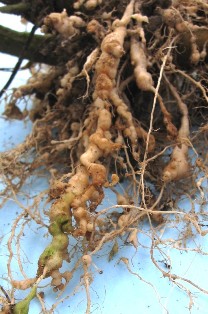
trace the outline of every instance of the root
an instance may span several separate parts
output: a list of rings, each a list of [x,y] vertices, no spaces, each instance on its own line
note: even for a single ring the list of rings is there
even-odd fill
[[[27,83],[15,89],[7,98],[8,102],[4,114],[7,118],[32,119],[33,129],[24,142],[12,150],[1,153],[0,162],[2,178],[1,205],[7,206],[6,201],[10,200],[18,206],[7,240],[0,239],[8,247],[7,277],[3,278],[9,282],[11,291],[7,293],[2,283],[2,313],[28,313],[31,300],[37,296],[43,312],[52,313],[63,302],[76,293],[84,286],[86,294],[86,314],[93,310],[93,275],[102,272],[94,263],[99,254],[106,255],[109,262],[118,258],[130,273],[153,288],[160,303],[160,298],[153,284],[130,267],[130,260],[120,255],[126,244],[133,247],[135,254],[140,254],[141,248],[149,253],[149,258],[163,277],[175,284],[190,297],[190,309],[194,301],[191,290],[185,284],[191,285],[207,295],[207,290],[188,279],[171,272],[172,262],[167,252],[168,248],[205,254],[200,247],[189,248],[187,242],[196,235],[203,236],[207,235],[205,205],[207,201],[207,153],[203,151],[207,144],[207,107],[208,95],[207,60],[208,46],[206,13],[208,8],[203,1],[135,1],[107,2],[92,0],[76,0],[62,8],[62,3],[52,4],[37,17],[38,25],[42,22],[42,31],[58,39],[57,64],[53,66],[30,65],[31,77]],[[27,231],[36,232],[41,232],[44,239],[49,236],[50,242],[37,259],[37,273],[28,275],[24,262],[33,263],[23,250],[24,236]],[[37,175],[49,176],[50,191],[33,192],[27,204],[20,200],[26,184]],[[57,297],[50,310],[44,298],[45,280],[50,284]],[[31,289],[25,299],[19,301],[15,290]],[[190,205],[190,211],[178,207],[185,195]],[[165,261],[167,270],[163,270],[155,256],[157,251]],[[83,48],[71,51],[71,44],[83,39]],[[113,195],[108,207],[104,206],[109,190]],[[14,258],[17,258],[18,272],[13,271]],[[174,230],[177,235],[169,236],[169,229]],[[28,101],[33,100],[33,106],[29,110]],[[78,283],[73,287],[79,273]],[[35,234],[38,243],[40,238]]]
[[[178,133],[178,143],[179,143],[173,150],[170,163],[167,165],[163,171],[163,178],[164,182],[167,182],[184,178],[187,174],[189,170],[188,155],[188,137],[190,132],[189,129],[189,123],[188,110],[186,104],[182,102],[182,101],[178,93],[173,85],[168,81],[167,77],[165,77],[166,80],[172,93],[176,100],[180,111],[182,115],[181,122],[181,126]]]
[[[138,36],[139,35],[132,35],[131,38],[131,62],[134,67],[134,72],[135,78],[138,88],[142,90],[143,91],[152,91],[155,95],[156,91],[153,85],[153,80],[151,75],[147,70],[148,62],[145,51],[145,44],[146,40],[139,41]],[[170,114],[167,110],[159,93],[157,95],[159,102],[161,110],[164,116],[163,120],[169,135],[174,138],[175,138],[177,134],[177,130],[173,123],[171,122],[172,118]],[[139,24],[139,31],[137,28],[137,32],[140,33],[142,28],[141,27],[140,22]]]
[[[77,77],[84,76],[86,77],[87,83],[87,87],[86,94],[82,97],[86,97],[88,96],[88,92],[90,83],[90,78],[88,73],[92,68],[96,61],[99,55],[99,49],[97,48],[95,48],[87,58],[86,62],[85,63],[81,72]]]

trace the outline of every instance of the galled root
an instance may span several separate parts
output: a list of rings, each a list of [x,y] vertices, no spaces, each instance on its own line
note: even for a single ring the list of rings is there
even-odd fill
[[[8,271],[12,287],[16,289],[25,290],[31,287],[31,291],[24,300],[14,304],[14,313],[28,313],[30,301],[36,296],[43,302],[36,290],[41,280],[51,277],[51,286],[61,294],[66,288],[77,269],[81,266],[83,271],[80,281],[85,287],[87,298],[87,308],[86,313],[90,313],[91,304],[90,287],[92,280],[91,267],[96,267],[93,261],[94,256],[107,243],[112,242],[109,261],[115,257],[119,250],[119,241],[129,243],[137,250],[141,244],[138,239],[146,220],[150,226],[149,237],[154,239],[152,246],[157,249],[157,234],[164,225],[170,214],[181,218],[186,226],[192,224],[201,235],[205,235],[206,231],[201,232],[196,213],[185,216],[183,212],[177,211],[173,212],[173,200],[179,199],[184,191],[180,182],[191,177],[197,178],[196,187],[205,202],[205,194],[202,184],[207,176],[207,157],[203,150],[202,142],[207,144],[207,57],[208,43],[207,20],[208,9],[204,1],[193,1],[193,5],[188,1],[121,1],[119,8],[116,1],[106,3],[102,1],[80,0],[69,3],[71,12],[66,8],[43,13],[41,25],[42,32],[52,34],[58,38],[60,45],[56,51],[68,52],[67,63],[60,53],[56,66],[31,65],[31,77],[26,84],[14,90],[4,114],[13,118],[15,114],[20,119],[28,115],[33,122],[32,134],[20,145],[15,149],[2,153],[0,157],[1,169],[5,184],[4,192],[9,198],[19,191],[28,176],[35,173],[44,166],[51,175],[49,196],[50,200],[50,208],[47,214],[48,224],[41,221],[41,215],[31,209],[20,214],[14,223],[11,236],[7,244],[9,251]],[[26,213],[38,224],[46,228],[52,238],[50,243],[39,257],[36,277],[28,279],[23,270],[24,280],[16,280],[12,279],[11,262],[13,257],[12,244],[18,223]],[[99,206],[105,198],[105,189],[115,193],[117,204],[101,210]],[[19,109],[19,99],[33,97],[33,109],[23,112]],[[83,36],[86,40],[84,48],[70,54],[70,44]],[[197,175],[193,170],[189,156],[190,148],[198,158],[197,149],[203,154],[196,162]],[[131,270],[127,259],[121,258],[130,273],[138,275]],[[62,271],[63,262],[70,262],[70,270]],[[74,264],[71,262],[76,254],[77,246],[81,253]],[[160,270],[155,261],[152,247],[150,253],[153,263]],[[7,300],[2,311],[10,309]],[[163,275],[170,276],[167,272],[161,271]],[[185,278],[169,276],[173,279]],[[73,249],[68,251],[72,243]]]

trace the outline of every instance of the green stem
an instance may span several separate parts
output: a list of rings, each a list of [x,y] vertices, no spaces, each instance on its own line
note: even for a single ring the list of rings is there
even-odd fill
[[[15,304],[13,312],[13,314],[28,314],[29,310],[29,306],[32,299],[36,297],[37,288],[35,285],[31,290],[27,297],[21,301],[16,304]]]
[[[84,41],[93,43],[92,39],[88,36],[81,36],[66,46],[67,47],[62,47],[61,42],[64,40],[61,37],[53,35],[34,35],[34,36],[28,48],[24,53],[24,59],[27,59],[32,62],[39,63],[45,63],[51,65],[56,65],[63,64],[71,58],[80,50],[80,46],[83,45]],[[25,32],[18,32],[2,26],[0,24],[0,52],[12,55],[18,57],[22,54],[23,48],[30,34]]]
[[[19,0],[1,0],[0,2],[7,5],[15,4],[19,3]]]
[[[21,54],[24,46],[28,38],[29,33],[23,32],[18,32],[2,26],[0,26],[0,52],[9,54],[15,56],[19,57]],[[56,57],[52,52],[52,48],[47,54],[47,50],[45,55],[41,53],[41,49],[43,49],[46,45],[50,45],[52,43],[56,41],[54,36],[49,35],[43,36],[39,35],[35,35],[28,49],[24,53],[24,58],[29,60],[33,62],[45,63],[50,64],[56,64],[57,60],[56,61]]]
[[[50,212],[50,222],[49,231],[53,238],[52,241],[46,248],[39,258],[37,276],[41,276],[46,268],[47,272],[44,277],[49,277],[53,270],[58,270],[62,265],[64,256],[66,255],[67,251],[68,244],[69,242],[67,234],[73,231],[71,214],[69,210],[71,204],[74,198],[74,194],[70,192],[66,192],[61,196],[59,200],[52,205]]]
[[[0,12],[3,13],[19,15],[22,15],[30,9],[30,7],[29,3],[24,3],[20,2],[20,3],[8,5],[6,6],[0,7]]]

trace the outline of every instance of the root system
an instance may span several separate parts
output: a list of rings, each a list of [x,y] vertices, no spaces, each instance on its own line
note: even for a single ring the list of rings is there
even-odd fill
[[[131,244],[137,249],[139,245],[138,236],[147,222],[150,226],[149,236],[152,240],[150,254],[152,261],[163,275],[186,291],[191,301],[191,294],[183,282],[187,282],[206,294],[208,292],[189,280],[163,270],[154,257],[154,251],[161,243],[158,234],[171,219],[183,221],[183,243],[189,236],[187,230],[193,229],[203,237],[208,232],[199,225],[208,216],[203,209],[207,199],[205,182],[207,178],[208,92],[207,66],[208,56],[208,6],[205,0],[151,0],[109,1],[71,1],[62,8],[51,7],[47,10],[33,13],[33,22],[38,22],[44,34],[52,34],[59,44],[56,49],[57,63],[53,65],[28,63],[32,75],[26,84],[15,89],[6,99],[5,116],[19,119],[30,118],[33,122],[32,132],[21,145],[1,154],[1,171],[6,186],[1,195],[8,197],[16,195],[25,183],[27,178],[41,171],[50,173],[50,189],[48,193],[50,208],[46,213],[46,221],[37,208],[23,209],[22,216],[18,216],[12,227],[13,236],[19,219],[26,215],[48,231],[52,240],[37,260],[37,272],[34,277],[17,280],[8,274],[12,289],[31,289],[26,298],[20,302],[9,301],[3,289],[4,301],[1,313],[28,313],[30,300],[37,296],[46,314],[44,303],[37,291],[40,284],[45,278],[51,278],[51,285],[55,291],[65,291],[80,264],[83,269],[82,281],[86,290],[87,302],[86,313],[90,313],[91,303],[90,293],[91,273],[94,258],[107,242],[113,244],[108,260],[115,258],[118,250],[118,239]],[[69,245],[75,241],[81,253],[69,271],[61,272],[63,261],[71,262],[73,255],[69,250]],[[117,203],[107,209],[99,209],[109,189],[116,195]],[[189,213],[178,209],[177,204],[184,194],[192,203],[192,209]],[[19,109],[22,98],[33,103],[31,110]],[[193,196],[201,196],[201,210],[195,210]],[[71,53],[70,46],[77,42],[83,37],[82,45]],[[132,274],[127,258],[120,259]],[[26,10],[26,18],[32,19]],[[13,256],[10,251],[9,265]],[[180,249],[185,249],[181,243]]]

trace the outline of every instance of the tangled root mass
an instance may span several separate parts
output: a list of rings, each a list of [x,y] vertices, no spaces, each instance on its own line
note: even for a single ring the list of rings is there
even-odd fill
[[[204,148],[207,144],[207,75],[208,29],[207,25],[208,7],[205,0],[178,0],[119,1],[108,1],[73,1],[59,9],[51,8],[50,12],[42,11],[41,20],[41,28],[43,33],[56,35],[59,45],[56,50],[57,58],[57,65],[42,65],[30,64],[31,77],[26,84],[14,90],[6,107],[4,114],[10,117],[22,118],[28,115],[33,122],[33,129],[23,144],[12,150],[2,153],[2,167],[7,184],[4,193],[9,194],[12,186],[13,191],[18,191],[27,177],[44,166],[51,174],[49,195],[51,206],[48,215],[49,222],[48,230],[53,240],[39,257],[36,277],[21,281],[12,281],[13,287],[20,289],[33,288],[27,298],[13,306],[15,314],[20,306],[26,308],[41,280],[48,277],[52,277],[51,284],[56,291],[65,289],[75,271],[61,273],[61,268],[64,260],[70,261],[68,246],[73,237],[82,244],[82,256],[77,263],[83,266],[83,280],[87,296],[87,312],[90,313],[90,300],[89,291],[90,281],[89,268],[93,261],[93,257],[105,244],[121,236],[128,235],[128,242],[138,248],[138,226],[142,225],[146,219],[157,227],[162,226],[168,217],[168,202],[179,198],[190,190],[201,195],[203,205],[206,200],[203,183],[207,177],[207,153]],[[100,211],[98,207],[104,199],[106,189],[116,194],[117,202],[113,212],[109,209]],[[17,105],[22,98],[30,97],[33,102],[32,110],[21,112]],[[186,220],[192,223],[200,234],[206,234],[200,227],[194,213],[186,215]],[[71,44],[76,42],[83,37],[82,45],[65,60]],[[124,180],[128,187],[123,193],[119,187]],[[25,156],[32,154],[33,158],[32,162],[25,162]],[[7,313],[8,305],[4,305],[3,313]],[[161,270],[165,278],[170,275]],[[172,275],[171,281],[178,279]]]

